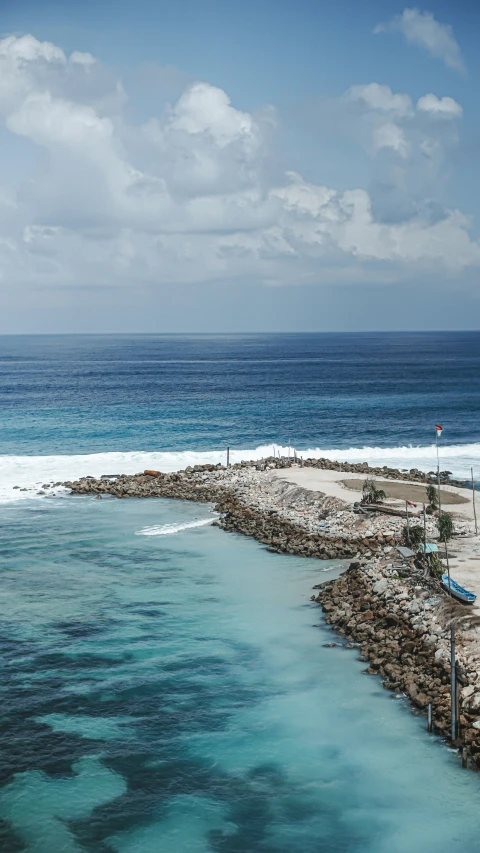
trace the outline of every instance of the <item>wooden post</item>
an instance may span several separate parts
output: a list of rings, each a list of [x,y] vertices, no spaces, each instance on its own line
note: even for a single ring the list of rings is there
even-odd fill
[[[231,448],[227,447],[227,460],[226,467],[228,468],[230,464],[230,449]]]
[[[432,711],[432,703],[428,703],[427,716],[427,730],[430,734],[431,733],[433,728]]]
[[[450,692],[451,694],[451,738],[452,742],[456,740],[457,736],[457,708],[456,685],[455,647],[455,637],[453,625],[450,630],[451,672],[451,688]]]
[[[466,769],[468,768],[468,755],[467,748],[463,746],[462,753],[462,767]]]
[[[472,486],[473,510],[474,514],[475,526],[475,535],[478,535],[477,518],[476,514],[475,497],[475,489],[473,473],[473,467],[471,468]]]

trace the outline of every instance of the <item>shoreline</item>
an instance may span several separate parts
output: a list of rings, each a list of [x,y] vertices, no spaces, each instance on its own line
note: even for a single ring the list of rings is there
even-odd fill
[[[366,463],[348,464],[315,459],[304,461],[301,467],[290,460],[271,459],[238,463],[227,468],[221,465],[198,465],[170,475],[154,471],[109,478],[84,478],[63,483],[75,495],[126,497],[160,497],[212,503],[221,517],[213,523],[221,529],[254,537],[270,551],[324,559],[352,560],[348,569],[335,580],[317,584],[311,599],[323,607],[326,620],[337,633],[360,644],[360,659],[370,663],[365,672],[380,675],[386,689],[406,694],[415,707],[414,713],[422,713],[432,702],[434,729],[450,743],[450,685],[449,638],[451,624],[455,627],[458,663],[463,681],[459,698],[459,736],[452,745],[467,751],[469,766],[480,770],[480,616],[477,609],[453,602],[436,581],[415,570],[404,572],[395,546],[400,542],[405,517],[378,515],[366,517],[352,512],[352,502],[361,495],[348,487],[348,478],[369,477],[419,488],[431,482],[431,476],[415,469],[405,472],[385,467],[371,467]],[[471,500],[459,481],[450,481],[445,471],[441,479],[443,493],[457,496],[458,503],[445,504],[464,540],[452,540],[462,557],[455,556],[458,563],[467,563],[477,584],[475,559],[480,561],[480,545],[471,538]],[[434,520],[428,516],[427,535],[431,542],[435,531]]]

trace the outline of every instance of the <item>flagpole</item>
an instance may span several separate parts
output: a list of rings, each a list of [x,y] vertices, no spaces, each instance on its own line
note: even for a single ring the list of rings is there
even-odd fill
[[[475,488],[473,471],[473,467],[471,468],[472,488],[473,510],[474,514],[475,528],[475,534],[478,535],[477,518],[476,514],[475,499]]]
[[[438,437],[438,432],[436,428],[436,441],[437,463],[437,469],[438,491],[438,496],[439,512],[439,516],[441,513],[441,506],[440,483],[440,477],[439,460]]]
[[[423,528],[424,550],[424,554],[426,558],[426,510],[425,503],[423,503]]]

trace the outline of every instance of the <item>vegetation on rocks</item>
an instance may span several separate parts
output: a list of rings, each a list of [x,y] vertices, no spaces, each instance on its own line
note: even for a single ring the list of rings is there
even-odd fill
[[[446,513],[441,513],[437,519],[436,523],[439,534],[440,541],[446,542],[451,539],[455,532],[454,525],[452,518]]]
[[[403,529],[403,539],[406,545],[414,549],[419,547],[418,546],[423,542],[424,532],[422,525],[417,525],[409,526],[405,525]]]

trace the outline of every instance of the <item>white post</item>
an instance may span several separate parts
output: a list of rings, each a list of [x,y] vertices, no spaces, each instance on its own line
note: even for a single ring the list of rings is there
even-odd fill
[[[425,503],[423,503],[423,515],[424,539],[424,554],[426,558],[426,510]]]
[[[475,524],[475,535],[478,535],[477,518],[476,514],[475,497],[475,488],[473,472],[473,467],[471,468],[472,486],[472,490],[473,508]]]
[[[438,437],[438,433],[436,429],[436,442],[437,464],[437,470],[438,492],[438,498],[439,512],[439,516],[441,513],[441,506],[440,483],[440,475],[439,460]]]
[[[456,704],[456,678],[455,655],[455,638],[454,629],[452,625],[450,638],[451,648],[450,662],[451,664],[451,740],[455,742],[457,735]]]

